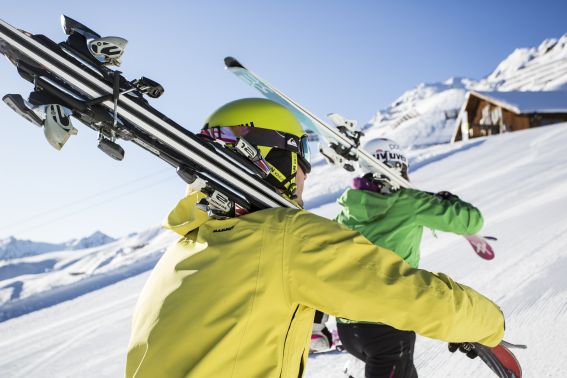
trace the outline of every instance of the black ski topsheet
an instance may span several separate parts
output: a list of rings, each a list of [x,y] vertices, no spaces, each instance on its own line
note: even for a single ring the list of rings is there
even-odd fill
[[[175,165],[181,165],[186,162],[218,182],[225,182],[231,191],[251,199],[254,204],[260,208],[277,207],[295,207],[295,205],[281,196],[269,185],[245,166],[235,161],[229,152],[212,143],[206,143],[189,131],[180,126],[146,103],[144,99],[127,94],[118,97],[118,115],[135,128],[137,138],[133,141],[160,157],[162,148],[179,157],[184,161],[169,162]],[[108,76],[113,72],[105,67],[93,67],[71,55],[54,42],[42,35],[34,35],[15,28],[0,19],[0,51],[4,54],[15,64],[30,65],[46,73],[46,78],[87,100],[90,100],[113,94],[113,88]],[[114,103],[110,99],[101,103],[111,113],[114,108]],[[34,79],[22,75],[26,80]],[[121,82],[128,82],[122,78]]]

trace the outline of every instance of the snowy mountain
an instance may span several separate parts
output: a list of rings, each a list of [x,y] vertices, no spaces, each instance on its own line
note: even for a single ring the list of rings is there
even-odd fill
[[[104,245],[117,240],[99,231],[97,231],[90,235],[91,236],[84,237],[80,239],[71,241],[66,243],[68,249],[72,249],[72,250],[89,248]]]
[[[499,64],[493,72],[479,81],[463,78],[452,78],[442,83],[422,84],[406,92],[389,106],[386,110],[380,111],[364,126],[368,139],[380,136],[392,138],[407,148],[416,148],[450,141],[453,131],[457,115],[463,103],[467,90],[488,91],[536,91],[567,90],[567,34],[558,39],[546,39],[538,47],[517,49]]]
[[[115,240],[115,239],[99,231],[95,231],[92,235],[79,239],[75,239],[61,243],[53,243],[39,242],[28,240],[23,240],[12,237],[0,240],[0,260],[5,260],[41,254],[55,251],[81,249],[99,246],[109,243]]]
[[[174,234],[165,232],[158,226],[145,231],[115,240],[100,232],[96,232],[91,236],[62,244],[65,248],[58,248],[54,251],[48,248],[62,245],[48,245],[41,249],[29,249],[33,251],[43,251],[32,255],[14,253],[17,257],[0,261],[0,322],[4,320],[59,303],[151,269],[166,247],[175,238]],[[36,243],[31,245],[42,245],[42,243]],[[20,245],[16,242],[14,246]]]
[[[29,240],[21,240],[14,237],[8,237],[8,238],[0,240],[0,260],[4,260],[40,254],[59,250],[64,248],[64,244],[56,244],[40,242],[36,242]]]

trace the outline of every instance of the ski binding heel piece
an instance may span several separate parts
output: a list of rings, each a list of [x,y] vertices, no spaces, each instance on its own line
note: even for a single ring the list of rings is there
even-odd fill
[[[71,135],[77,135],[77,129],[73,127],[70,117],[65,113],[71,112],[59,104],[46,105],[46,118],[44,122],[44,133],[46,138],[50,145],[54,147],[56,150],[60,150],[67,141]]]
[[[329,113],[328,117],[342,134],[351,140],[355,145],[357,149],[360,145],[360,138],[365,134],[355,128],[357,128],[357,120],[350,120],[336,113]]]
[[[123,53],[128,41],[123,38],[111,36],[98,38],[88,42],[88,48],[91,53],[97,60],[106,65],[111,65],[120,66]]]

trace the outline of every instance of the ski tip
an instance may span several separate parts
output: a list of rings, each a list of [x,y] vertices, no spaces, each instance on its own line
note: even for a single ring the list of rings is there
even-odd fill
[[[508,342],[504,340],[502,340],[501,343],[504,347],[510,348],[527,349],[527,345],[521,344],[515,344]]]
[[[224,60],[225,66],[228,68],[244,68],[244,67],[238,60],[234,58],[229,56],[230,57],[225,57]]]

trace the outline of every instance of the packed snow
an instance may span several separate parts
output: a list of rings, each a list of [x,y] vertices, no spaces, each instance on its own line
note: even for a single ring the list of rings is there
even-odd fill
[[[464,239],[450,234],[439,234],[437,240],[430,234],[425,234],[422,246],[422,267],[434,271],[443,271],[463,283],[474,287],[497,302],[506,314],[506,339],[528,344],[528,350],[515,352],[523,366],[526,377],[538,376],[567,377],[565,340],[567,336],[567,281],[564,272],[567,267],[567,225],[564,215],[567,211],[567,156],[563,153],[567,141],[567,123],[449,145],[441,145],[411,152],[411,180],[421,188],[432,191],[449,190],[475,204],[484,212],[486,222],[483,234],[498,236],[499,241],[495,242],[496,258],[491,261],[482,260],[474,254]],[[0,376],[18,377],[73,376],[122,376],[129,331],[130,314],[148,273],[120,280],[115,283],[42,310],[29,313],[0,323]],[[482,362],[446,352],[446,343],[419,337],[416,349],[416,365],[421,377],[489,377],[493,374]],[[329,176],[326,167],[321,166],[312,173],[307,182],[307,204],[318,204],[312,210],[324,216],[332,217],[337,211],[336,194],[348,185],[348,177],[341,175]],[[134,250],[146,256],[156,258],[173,237],[170,233],[158,233],[152,238],[137,237],[149,244],[137,249],[131,237],[112,243],[101,249],[44,254],[40,257],[62,260],[62,254],[96,254],[113,249]],[[306,377],[340,377],[347,354],[328,353],[310,357]],[[45,279],[35,284],[49,293],[52,282]],[[69,270],[47,273],[76,279]],[[23,282],[36,279],[37,273],[18,277]],[[129,262],[122,261],[119,266],[128,267],[136,259],[130,254]],[[83,271],[94,268],[85,261]],[[112,274],[113,269],[108,268],[101,276]]]
[[[367,140],[377,136],[392,137],[408,148],[411,181],[418,187],[430,191],[448,190],[479,207],[485,216],[483,234],[499,237],[493,244],[497,257],[491,261],[479,259],[463,238],[454,235],[425,233],[422,243],[422,268],[441,271],[487,295],[500,305],[506,316],[506,340],[529,345],[528,349],[515,352],[527,377],[567,377],[565,340],[567,336],[567,222],[564,215],[567,211],[567,123],[451,144],[438,144],[450,140],[455,119],[468,90],[490,91],[567,90],[567,35],[555,40],[546,40],[537,48],[516,50],[489,75],[480,81],[458,78],[435,84],[422,84],[404,94],[385,111],[378,112],[372,121],[364,127]],[[117,377],[123,374],[133,306],[150,270],[168,245],[175,241],[175,234],[154,228],[115,240],[101,233],[82,239],[56,244],[6,239],[0,241],[0,377]],[[471,360],[460,354],[450,355],[444,342],[418,337],[415,361],[420,377],[490,377],[494,374],[479,360]],[[307,208],[330,219],[338,212],[337,198],[349,185],[352,174],[326,165],[321,156],[317,156],[304,193]],[[333,352],[310,356],[306,377],[341,377],[348,354]]]

